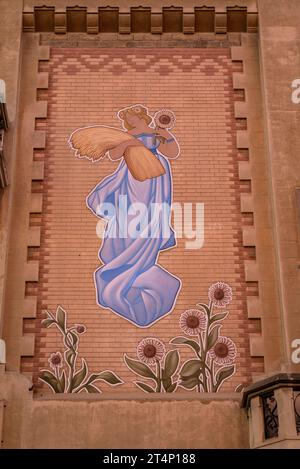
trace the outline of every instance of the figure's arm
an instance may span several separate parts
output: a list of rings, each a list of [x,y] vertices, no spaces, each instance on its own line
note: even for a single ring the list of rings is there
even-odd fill
[[[143,145],[140,141],[134,138],[134,139],[123,142],[115,147],[113,149],[109,150],[109,156],[111,160],[116,160],[121,159],[124,154],[126,149],[130,146],[139,146]]]
[[[179,153],[179,147],[177,142],[173,136],[168,130],[164,129],[158,129],[156,132],[158,138],[161,137],[161,142],[158,148],[160,152],[161,153],[168,158],[171,159],[178,157]]]

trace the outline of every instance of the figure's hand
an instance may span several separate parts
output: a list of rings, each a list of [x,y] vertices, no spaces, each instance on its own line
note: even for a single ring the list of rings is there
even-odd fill
[[[168,130],[160,128],[157,128],[155,133],[158,137],[162,137],[164,139],[168,139],[172,136]]]
[[[179,154],[179,147],[177,142],[174,137],[168,130],[160,128],[156,128],[156,137],[160,142],[159,147],[158,147],[160,152],[165,156],[171,159],[173,158],[177,158]]]

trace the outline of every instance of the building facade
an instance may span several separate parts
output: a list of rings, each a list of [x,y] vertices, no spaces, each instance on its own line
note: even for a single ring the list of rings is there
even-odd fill
[[[299,127],[300,121],[300,13],[297,0],[245,0],[236,5],[224,0],[162,2],[158,0],[122,2],[54,0],[42,3],[36,0],[0,0],[1,21],[0,30],[0,220],[0,431],[2,448],[300,448],[300,298],[299,287],[300,199]],[[152,211],[152,207],[171,207],[173,213]],[[159,161],[161,174],[152,172]]]

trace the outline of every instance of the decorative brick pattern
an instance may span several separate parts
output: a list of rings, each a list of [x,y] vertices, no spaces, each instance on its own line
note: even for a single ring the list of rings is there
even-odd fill
[[[237,120],[234,113],[234,102],[244,99],[242,94],[233,90],[233,74],[242,72],[240,63],[231,61],[230,48],[184,49],[106,49],[52,48],[49,63],[46,48],[39,66],[40,83],[44,83],[43,90],[38,91],[37,100],[48,100],[47,120],[38,116],[35,130],[46,134],[46,149],[38,147],[34,151],[34,161],[40,165],[44,162],[44,180],[39,186],[33,185],[33,191],[43,191],[42,218],[38,209],[30,214],[30,228],[41,226],[40,250],[30,249],[28,253],[32,262],[40,261],[39,281],[30,278],[26,286],[26,299],[38,296],[37,319],[34,324],[27,315],[24,330],[36,333],[35,359],[23,358],[23,372],[34,372],[35,391],[48,392],[37,379],[38,371],[46,366],[49,353],[60,350],[60,341],[54,331],[40,328],[44,309],[55,310],[59,303],[67,310],[71,322],[86,324],[87,332],[82,339],[81,350],[91,369],[113,369],[126,383],[112,391],[119,392],[134,389],[132,375],[123,363],[123,353],[134,356],[137,343],[144,337],[158,337],[167,345],[171,338],[181,333],[178,322],[181,313],[207,297],[208,286],[221,279],[231,285],[234,297],[221,333],[234,340],[238,350],[236,374],[225,382],[222,391],[233,391],[237,385],[251,381],[251,373],[261,367],[260,363],[249,360],[249,332],[260,327],[258,321],[250,323],[247,317],[247,300],[257,293],[257,282],[245,282],[244,261],[251,262],[255,254],[252,247],[243,246],[242,226],[251,226],[253,222],[252,213],[241,213],[240,194],[249,195],[251,188],[248,180],[239,180],[239,164],[248,162],[247,148],[236,149],[237,131],[245,132],[245,119]],[[96,305],[93,272],[100,265],[97,255],[101,241],[96,235],[96,219],[85,206],[85,197],[98,182],[117,166],[106,159],[98,164],[76,159],[66,143],[70,133],[79,127],[96,124],[119,126],[115,113],[121,108],[136,103],[144,103],[152,114],[161,107],[171,108],[177,116],[175,134],[181,146],[181,155],[172,165],[174,192],[174,202],[203,202],[205,206],[205,240],[203,249],[186,251],[183,239],[179,239],[177,248],[160,254],[160,264],[180,278],[184,283],[175,308],[172,313],[148,329],[141,330],[107,310],[101,309]],[[184,360],[190,356],[189,350],[180,350]],[[45,86],[49,80],[49,91]]]

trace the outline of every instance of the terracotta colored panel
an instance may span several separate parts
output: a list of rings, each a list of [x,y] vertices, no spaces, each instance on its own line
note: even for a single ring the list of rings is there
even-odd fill
[[[163,11],[163,32],[182,32],[183,23],[183,19],[182,8],[174,9],[170,9],[164,8]]]
[[[108,10],[104,9],[100,9],[99,12],[99,31],[103,33],[108,32],[118,32],[119,26],[119,15],[118,8],[114,8],[116,9],[110,9]]]
[[[131,8],[131,31],[135,33],[140,32],[150,32],[151,28],[151,9],[143,9],[143,10]]]
[[[195,32],[214,32],[215,15],[214,8],[208,9],[197,9],[196,7],[195,12]]]
[[[246,32],[247,30],[247,9],[241,10],[232,10],[228,9],[227,12],[227,28],[228,32]]]
[[[81,9],[73,9],[69,8],[71,9],[67,9],[67,31],[72,32],[85,32],[86,30],[86,10],[85,8]]]
[[[35,31],[40,32],[50,32],[54,30],[54,7],[49,7],[45,8],[35,8],[34,11]]]

